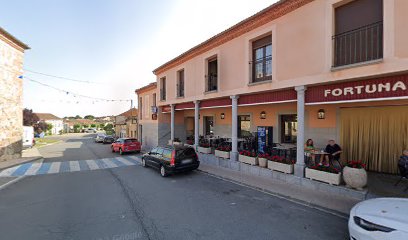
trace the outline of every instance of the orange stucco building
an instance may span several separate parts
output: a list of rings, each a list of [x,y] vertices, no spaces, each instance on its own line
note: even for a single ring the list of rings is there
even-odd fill
[[[392,173],[397,173],[397,160],[403,149],[408,148],[408,35],[406,29],[408,1],[402,0],[282,0],[213,37],[155,69],[153,73],[157,76],[158,136],[157,144],[165,144],[176,137],[183,141],[193,135],[197,145],[199,135],[212,135],[232,138],[231,160],[236,160],[239,148],[237,139],[246,134],[256,135],[257,126],[273,127],[273,142],[297,146],[297,161],[294,173],[303,177],[304,141],[312,137],[317,147],[323,148],[331,138],[335,140],[343,147],[342,161],[361,160],[368,164],[369,170]]]

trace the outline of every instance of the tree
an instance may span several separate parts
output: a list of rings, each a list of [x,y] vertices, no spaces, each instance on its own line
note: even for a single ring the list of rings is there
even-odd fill
[[[86,119],[92,120],[96,118],[92,115],[87,115],[83,118]]]
[[[83,124],[82,127],[84,128],[88,128],[89,125],[87,124]]]
[[[104,129],[106,133],[110,135],[113,134],[113,124],[108,124],[102,129]]]
[[[39,118],[33,113],[32,109],[28,109],[27,108],[23,109],[23,125],[26,126],[32,126],[39,121]]]
[[[96,126],[96,124],[91,124],[91,126],[90,124],[91,128],[95,128]]]
[[[82,117],[78,115],[77,116],[76,114],[75,119],[82,119]]]
[[[105,125],[104,123],[100,123],[99,126],[99,128],[104,129]]]
[[[78,133],[80,128],[81,128],[80,124],[76,124],[72,127],[74,128],[74,132],[77,133]]]

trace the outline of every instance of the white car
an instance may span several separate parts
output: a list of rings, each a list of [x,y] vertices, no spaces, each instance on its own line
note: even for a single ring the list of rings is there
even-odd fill
[[[351,240],[395,240],[408,240],[408,199],[402,198],[377,198],[364,201],[357,204],[350,210],[350,216],[348,224],[350,237]]]

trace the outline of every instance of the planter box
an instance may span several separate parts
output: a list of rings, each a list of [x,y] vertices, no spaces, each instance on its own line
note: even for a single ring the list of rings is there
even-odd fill
[[[293,164],[286,164],[273,161],[268,161],[268,167],[269,169],[285,173],[290,174],[292,174],[294,170],[294,168]]]
[[[250,157],[242,155],[239,155],[239,161],[243,163],[246,163],[252,165],[258,165],[258,161],[257,157]]]
[[[230,158],[230,152],[224,151],[215,150],[215,156],[218,157],[228,159]]]
[[[308,168],[306,168],[305,171],[306,178],[313,179],[311,180],[316,180],[328,183],[332,185],[339,185],[341,181],[341,175],[339,172],[338,174],[321,171]]]
[[[211,152],[211,148],[206,148],[198,146],[197,149],[197,151],[201,153],[210,154]]]
[[[258,162],[260,167],[267,168],[268,164],[268,160],[265,158],[258,158]]]

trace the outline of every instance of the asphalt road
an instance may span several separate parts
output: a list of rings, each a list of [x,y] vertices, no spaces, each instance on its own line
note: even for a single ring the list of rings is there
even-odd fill
[[[157,171],[137,165],[129,167],[34,176],[28,177],[0,191],[0,229],[1,239],[75,240],[79,239],[94,240],[173,239],[284,239],[347,239],[347,220],[343,218],[282,199],[239,185],[218,179],[198,171],[166,178],[162,178]],[[81,153],[99,148],[95,144],[84,138],[77,154],[70,153],[64,156],[76,158],[87,158],[96,153]],[[67,143],[80,141],[77,138]]]

